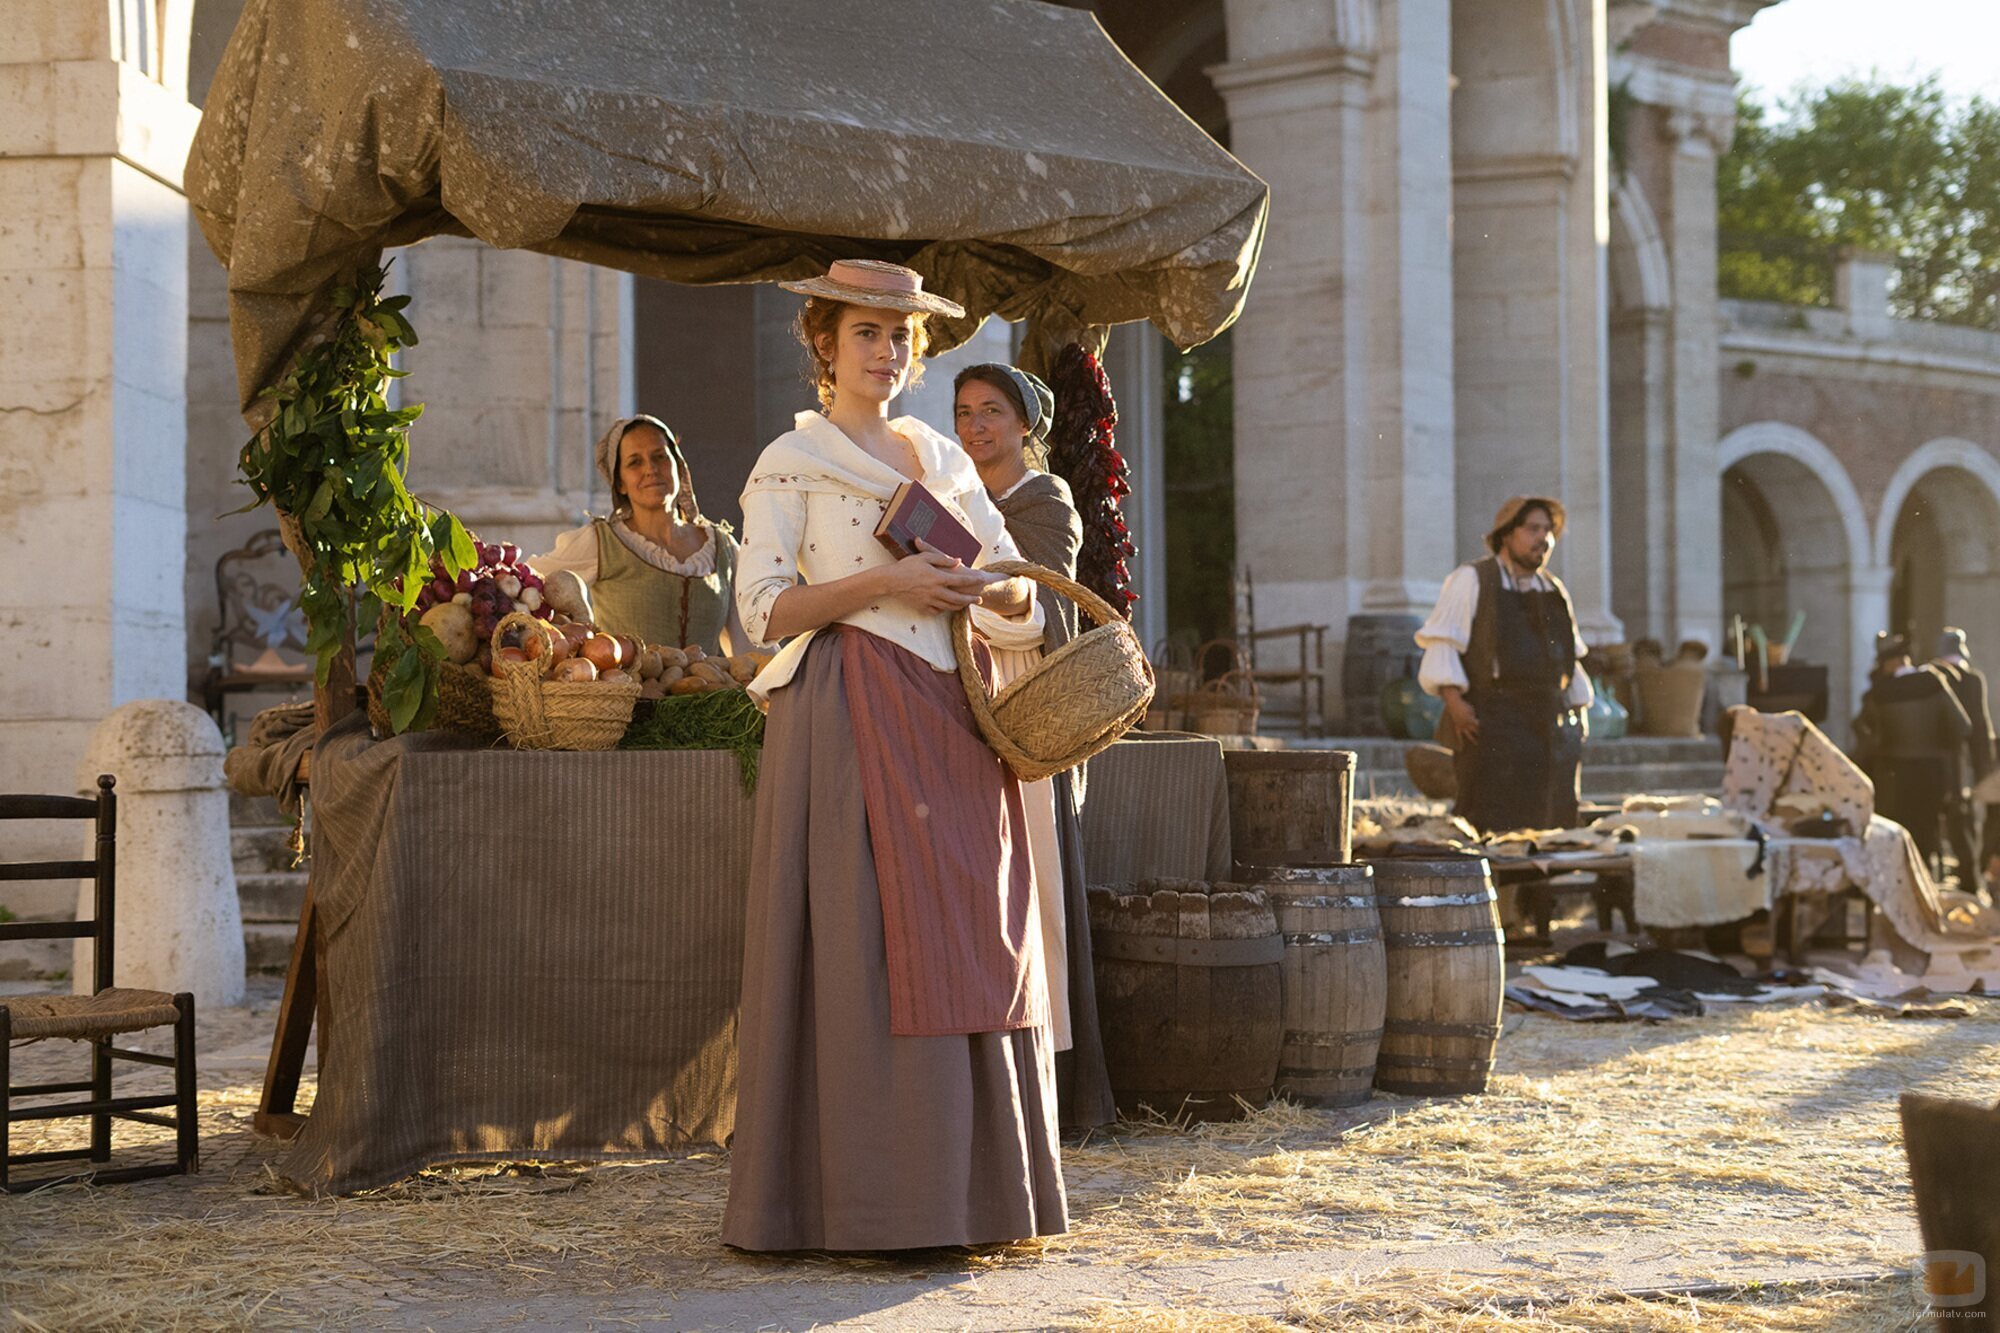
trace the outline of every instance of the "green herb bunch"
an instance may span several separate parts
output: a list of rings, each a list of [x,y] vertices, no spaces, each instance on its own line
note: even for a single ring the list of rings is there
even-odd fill
[[[390,381],[407,374],[392,364],[394,353],[419,341],[404,314],[408,295],[382,296],[386,268],[370,265],[332,293],[333,323],[322,339],[304,351],[279,383],[262,391],[277,410],[240,453],[241,479],[258,497],[246,509],[270,504],[295,522],[305,561],[301,606],[309,627],[306,647],[315,657],[316,684],[326,685],[331,668],[358,623],[373,623],[385,605],[407,613],[437,558],[453,577],[477,563],[473,538],[454,516],[421,501],[407,489],[408,427],[422,414],[422,405],[391,408],[386,397]],[[399,732],[436,710],[437,668],[446,654],[434,635],[419,625],[411,633],[419,652],[400,654],[384,685],[384,701]]]

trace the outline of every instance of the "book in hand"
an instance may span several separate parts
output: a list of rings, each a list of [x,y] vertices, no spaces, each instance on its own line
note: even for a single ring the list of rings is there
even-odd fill
[[[894,492],[873,535],[900,558],[919,553],[919,540],[956,559],[969,568],[975,564],[982,551],[981,542],[919,481],[905,481]]]

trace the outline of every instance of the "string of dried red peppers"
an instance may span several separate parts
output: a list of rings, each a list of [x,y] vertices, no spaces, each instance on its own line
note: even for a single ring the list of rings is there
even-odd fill
[[[1073,342],[1058,354],[1051,378],[1056,405],[1050,437],[1049,469],[1068,483],[1084,527],[1076,578],[1128,619],[1138,597],[1131,587],[1130,562],[1136,552],[1121,511],[1123,498],[1130,493],[1130,469],[1115,445],[1116,407],[1108,380],[1097,357]]]

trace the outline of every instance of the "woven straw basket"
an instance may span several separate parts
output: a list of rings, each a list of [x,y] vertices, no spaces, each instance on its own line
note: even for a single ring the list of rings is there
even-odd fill
[[[1043,566],[1023,561],[998,561],[983,567],[987,572],[1028,578],[1069,598],[1097,625],[1069,641],[989,700],[973,655],[968,612],[954,616],[954,645],[960,677],[976,722],[983,736],[1021,782],[1037,781],[1076,766],[1116,741],[1144,715],[1154,693],[1153,672],[1133,628],[1102,599],[1083,586]]]
[[[1234,640],[1216,639],[1204,644],[1195,654],[1197,679],[1215,648],[1223,649],[1232,666],[1205,684],[1173,696],[1172,705],[1187,730],[1214,735],[1255,734],[1261,716],[1261,696],[1242,648]]]
[[[1669,666],[1639,666],[1635,672],[1642,735],[1665,737],[1696,737],[1701,735],[1701,711],[1707,679],[1707,672],[1695,664],[1677,664]]]
[[[513,611],[500,620],[491,639],[498,674],[493,687],[493,711],[506,738],[518,748],[575,751],[600,751],[615,748],[628,728],[642,688],[638,682],[564,681],[544,680],[538,661],[515,663],[501,661],[498,656],[504,634],[511,626],[524,625],[531,636],[540,636],[544,655],[551,647],[548,627],[533,616]]]
[[[431,729],[459,731],[484,742],[497,738],[501,730],[495,718],[490,678],[475,665],[446,662],[439,666],[439,701]],[[393,729],[383,695],[387,674],[402,652],[411,650],[407,630],[391,610],[386,607],[378,624],[375,654],[367,682],[367,714],[377,736],[388,737]]]

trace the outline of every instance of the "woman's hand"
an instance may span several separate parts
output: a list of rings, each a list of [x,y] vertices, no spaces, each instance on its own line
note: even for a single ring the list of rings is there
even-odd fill
[[[886,588],[888,594],[908,601],[929,614],[949,614],[973,605],[996,577],[962,566],[956,559],[928,547],[902,559],[887,569]]]

